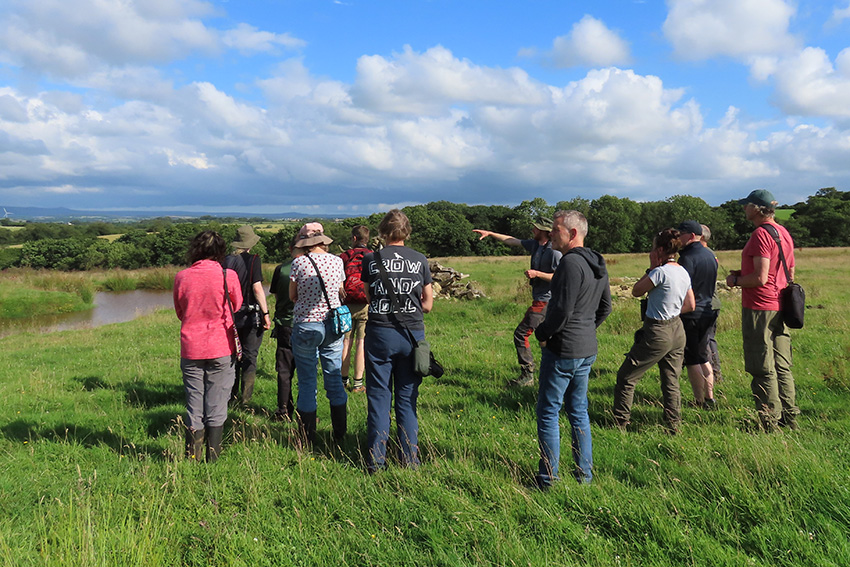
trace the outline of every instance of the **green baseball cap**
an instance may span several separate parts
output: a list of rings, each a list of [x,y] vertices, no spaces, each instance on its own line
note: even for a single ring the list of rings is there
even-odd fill
[[[777,202],[772,193],[764,189],[758,189],[752,191],[747,197],[738,201],[739,205],[746,205],[750,203],[760,206],[774,208]]]

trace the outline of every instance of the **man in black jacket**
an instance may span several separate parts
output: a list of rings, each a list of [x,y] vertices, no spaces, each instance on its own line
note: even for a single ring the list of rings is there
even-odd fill
[[[539,471],[536,479],[538,488],[545,489],[558,479],[560,450],[559,413],[565,403],[571,427],[572,449],[575,466],[574,476],[580,483],[590,483],[592,478],[592,446],[587,395],[589,374],[597,354],[596,328],[611,314],[611,298],[605,258],[583,245],[587,230],[587,219],[578,211],[558,211],[554,217],[551,235],[553,247],[561,251],[563,256],[551,281],[551,296],[545,319],[536,329],[535,336],[541,342],[542,354],[537,410],[537,422],[540,451]]]

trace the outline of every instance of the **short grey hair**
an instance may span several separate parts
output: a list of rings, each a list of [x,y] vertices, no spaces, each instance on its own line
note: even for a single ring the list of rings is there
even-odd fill
[[[586,238],[588,231],[588,223],[586,217],[581,212],[574,210],[558,210],[553,217],[553,222],[558,219],[563,219],[563,224],[568,230],[575,229],[582,238]]]
[[[711,232],[710,228],[706,225],[705,224],[701,224],[702,232],[702,240],[705,242],[709,242],[711,238]]]

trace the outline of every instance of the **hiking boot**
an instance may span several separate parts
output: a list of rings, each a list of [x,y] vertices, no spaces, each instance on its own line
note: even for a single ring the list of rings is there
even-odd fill
[[[534,386],[534,378],[533,374],[522,373],[518,378],[509,381],[508,385],[513,388],[525,387]]]
[[[781,427],[785,427],[791,430],[795,431],[799,429],[799,426],[797,422],[796,417],[792,415],[786,414],[779,419],[778,424]]]
[[[508,385],[511,387],[524,387],[533,386],[534,382],[535,369],[534,364],[520,364],[520,374],[518,378],[509,381]]]
[[[361,379],[359,380],[355,379],[352,386],[351,391],[353,393],[361,393],[366,391],[363,380]]]

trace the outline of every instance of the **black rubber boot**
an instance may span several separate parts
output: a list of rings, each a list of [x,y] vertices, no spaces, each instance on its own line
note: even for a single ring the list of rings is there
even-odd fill
[[[338,443],[342,441],[347,431],[347,404],[344,404],[336,406],[330,406],[330,410],[333,432],[333,440]]]
[[[205,430],[194,430],[187,428],[186,431],[186,455],[187,459],[197,462],[201,462],[204,457],[204,450]]]
[[[316,412],[304,412],[298,409],[297,413],[298,417],[298,440],[300,448],[310,449],[313,445],[315,440],[316,426]]]
[[[252,371],[245,371],[242,375],[242,388],[240,402],[243,407],[247,407],[251,402],[255,385],[256,373]]]
[[[207,448],[206,459],[208,463],[214,463],[218,458],[221,453],[222,449],[223,426],[218,426],[216,427],[207,427],[207,433],[206,437],[207,443]]]

